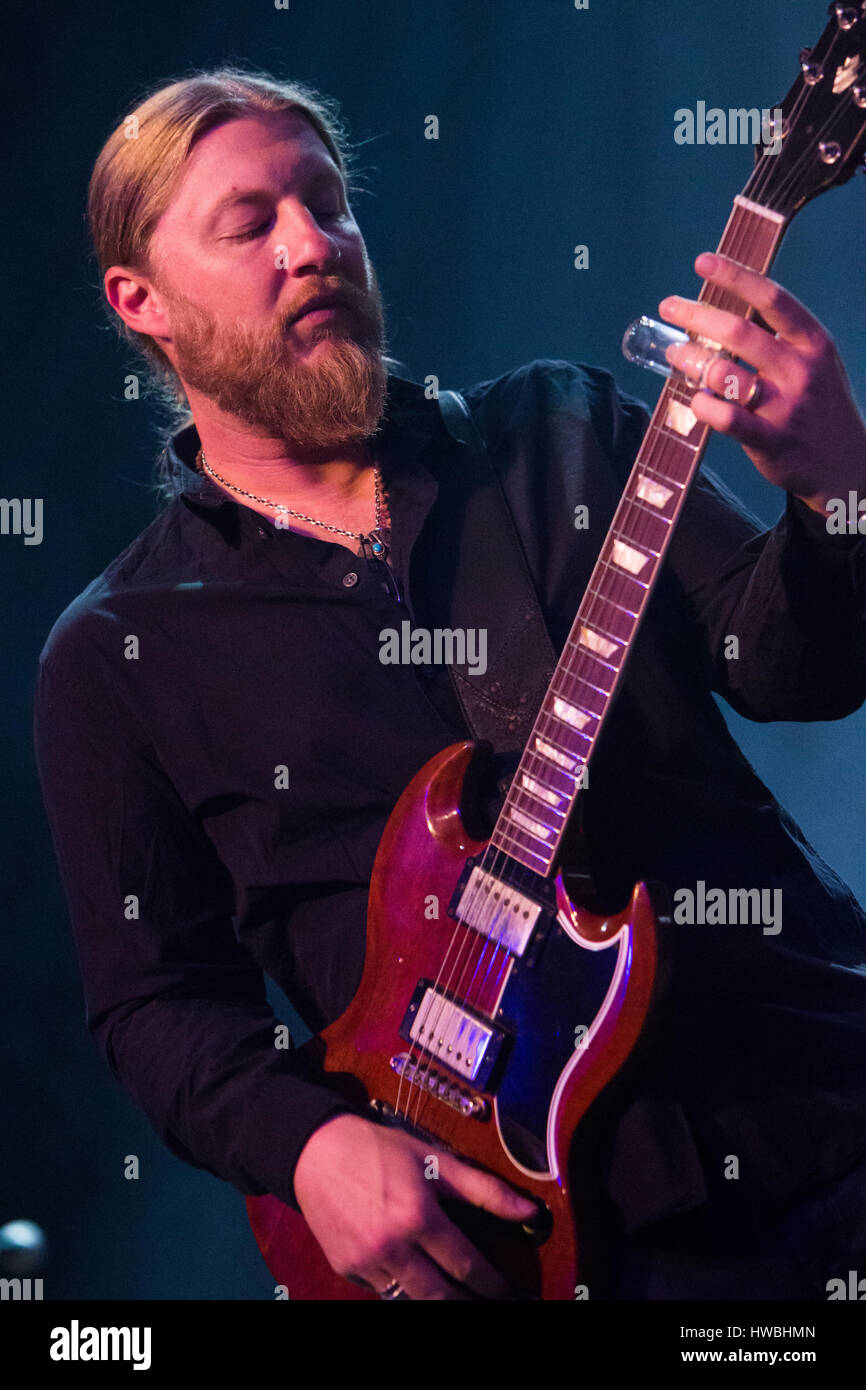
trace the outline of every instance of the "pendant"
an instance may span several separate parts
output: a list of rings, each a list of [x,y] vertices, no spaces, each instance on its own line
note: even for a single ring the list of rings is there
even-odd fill
[[[383,537],[380,529],[376,528],[364,537],[364,541],[369,543],[373,556],[379,559],[386,560],[388,553],[388,545]]]

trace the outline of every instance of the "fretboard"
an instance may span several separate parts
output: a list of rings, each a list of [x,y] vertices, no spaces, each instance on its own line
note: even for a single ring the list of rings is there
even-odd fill
[[[569,816],[588,775],[585,771],[619,685],[623,670],[710,435],[710,427],[698,421],[688,405],[695,390],[677,373],[667,381],[652,416],[627,483],[491,837],[491,845],[543,876],[551,875]],[[768,270],[788,224],[787,219],[741,195],[736,199],[718,251],[759,272]],[[705,281],[698,299],[748,318],[753,310],[741,300]]]

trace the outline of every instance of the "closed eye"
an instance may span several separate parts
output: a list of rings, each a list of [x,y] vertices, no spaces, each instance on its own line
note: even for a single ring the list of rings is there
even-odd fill
[[[260,236],[267,230],[269,223],[263,223],[258,226],[239,234],[231,235],[228,239],[238,241],[244,241],[251,240]]]
[[[269,228],[271,222],[264,222],[242,233],[231,235],[226,239],[238,241],[250,241],[263,235]],[[316,211],[314,215],[318,221],[333,220],[338,220],[347,215],[341,208]]]

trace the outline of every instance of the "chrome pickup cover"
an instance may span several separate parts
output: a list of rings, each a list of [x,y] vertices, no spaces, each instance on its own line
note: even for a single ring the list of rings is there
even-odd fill
[[[399,1032],[401,1037],[437,1059],[462,1078],[483,1088],[491,1074],[507,1035],[491,1021],[473,1013],[459,1003],[450,999],[429,980],[422,979],[418,982]]]
[[[541,904],[477,866],[472,869],[456,907],[455,914],[462,922],[503,946],[516,957],[523,955],[542,910]]]

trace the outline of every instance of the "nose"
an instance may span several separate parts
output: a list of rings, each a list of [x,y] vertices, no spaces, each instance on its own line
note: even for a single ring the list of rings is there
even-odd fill
[[[326,232],[313,213],[306,206],[297,205],[281,214],[276,243],[282,254],[282,258],[279,263],[295,274],[312,270],[325,274],[340,260],[341,252],[338,238],[333,234]]]

